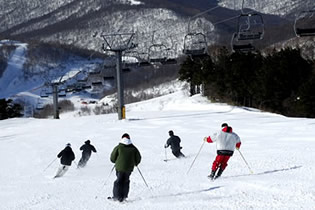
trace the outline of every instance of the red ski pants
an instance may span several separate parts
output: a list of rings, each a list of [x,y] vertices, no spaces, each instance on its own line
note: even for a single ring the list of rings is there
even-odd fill
[[[231,156],[221,155],[217,155],[215,160],[214,161],[212,166],[212,170],[215,171],[220,167],[223,171],[227,166],[228,165],[227,163],[230,157]]]

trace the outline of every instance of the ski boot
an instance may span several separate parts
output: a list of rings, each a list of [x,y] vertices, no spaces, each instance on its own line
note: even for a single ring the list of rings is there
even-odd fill
[[[211,174],[209,175],[208,176],[209,179],[213,180],[215,176],[216,171],[212,170]]]
[[[214,178],[215,179],[219,178],[222,174],[224,170],[220,168],[217,174]]]

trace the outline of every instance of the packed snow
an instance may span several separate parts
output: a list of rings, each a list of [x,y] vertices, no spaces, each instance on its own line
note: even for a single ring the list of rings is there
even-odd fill
[[[127,105],[126,120],[118,120],[117,114],[77,117],[70,113],[61,115],[61,120],[24,118],[4,120],[0,121],[0,162],[1,166],[0,179],[0,210],[72,210],[147,209],[151,210],[188,209],[314,209],[315,197],[314,167],[315,151],[315,119],[291,118],[242,107],[235,107],[224,104],[212,103],[200,95],[189,97],[187,91],[178,91],[171,94],[143,102]],[[111,194],[116,172],[110,173],[113,166],[109,159],[111,151],[119,142],[121,135],[125,132],[129,133],[134,144],[141,151],[142,159],[139,168],[148,185],[148,188],[136,167],[131,176],[130,191],[127,202],[119,203],[107,199]],[[244,161],[239,152],[235,152],[221,178],[211,182],[207,177],[210,172],[212,163],[216,155],[215,144],[203,143],[203,138],[218,131],[223,122],[227,122],[240,137],[242,142],[241,151],[248,165]],[[75,162],[63,177],[53,179],[60,162],[56,157],[69,141],[76,156]],[[173,130],[182,140],[181,145],[186,158],[176,159],[168,148],[165,153],[164,145],[168,137],[168,130]],[[81,156],[79,148],[88,138],[99,152],[93,153],[85,168],[77,169],[76,165]],[[166,157],[169,161],[163,161]]]

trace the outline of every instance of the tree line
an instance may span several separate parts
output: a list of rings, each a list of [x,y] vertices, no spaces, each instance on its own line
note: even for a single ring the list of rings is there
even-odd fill
[[[300,49],[286,48],[279,51],[274,50],[266,55],[258,51],[245,53],[241,52],[230,53],[226,48],[219,48],[210,55],[200,57],[196,56],[187,57],[181,65],[179,72],[179,79],[191,83],[191,94],[194,94],[198,87],[202,85],[203,89],[203,94],[213,101],[228,103],[234,105],[251,107],[284,115],[294,117],[315,117],[315,69],[314,61],[302,57]]]

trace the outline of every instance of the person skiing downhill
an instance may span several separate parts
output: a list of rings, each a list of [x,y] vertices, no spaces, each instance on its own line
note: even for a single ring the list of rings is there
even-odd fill
[[[170,129],[169,134],[170,138],[169,138],[164,146],[164,148],[168,148],[167,147],[171,146],[172,152],[175,157],[180,158],[185,157],[185,156],[180,150],[183,148],[180,145],[181,139],[177,136],[173,134],[175,133],[171,130]]]
[[[61,164],[57,171],[57,172],[54,178],[60,177],[64,175],[67,171],[71,165],[72,161],[75,159],[75,155],[72,150],[71,148],[71,144],[69,142],[64,149],[56,156],[59,158],[60,158],[60,162]]]
[[[113,150],[110,157],[111,162],[115,163],[116,174],[117,178],[114,183],[113,190],[113,197],[108,197],[108,199],[118,200],[120,202],[124,201],[128,197],[130,181],[129,178],[135,166],[137,166],[141,161],[141,156],[139,151],[132,143],[129,134],[125,133],[122,137],[119,143]]]
[[[217,155],[212,165],[212,169],[211,173],[208,177],[212,179],[212,180],[216,179],[220,177],[227,166],[228,165],[227,163],[229,159],[233,154],[235,149],[239,149],[241,145],[241,143],[240,139],[238,135],[232,131],[232,127],[228,126],[228,124],[223,122],[222,126],[222,130],[218,133],[213,134],[212,136],[204,137],[204,141],[211,143],[216,142],[217,151]]]
[[[90,158],[92,151],[95,153],[97,152],[94,146],[90,144],[90,140],[85,141],[85,144],[80,147],[80,150],[82,150],[82,155],[81,159],[80,159],[77,167],[79,168],[80,167],[84,167],[87,163]]]

